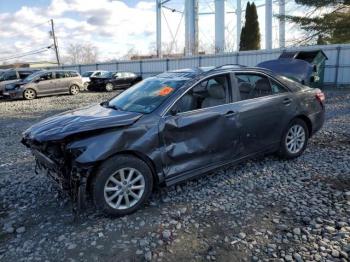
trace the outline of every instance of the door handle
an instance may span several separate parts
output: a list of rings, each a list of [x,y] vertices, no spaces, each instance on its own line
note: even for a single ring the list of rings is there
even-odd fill
[[[283,100],[283,104],[286,105],[290,105],[292,101],[290,98],[286,98]]]
[[[237,115],[237,112],[231,110],[229,111],[225,114],[225,117],[231,117]]]

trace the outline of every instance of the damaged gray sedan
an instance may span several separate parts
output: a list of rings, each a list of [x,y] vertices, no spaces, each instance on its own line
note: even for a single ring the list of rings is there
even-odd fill
[[[289,159],[300,156],[305,149],[309,138],[322,127],[324,120],[324,94],[318,89],[313,89],[263,69],[234,66],[224,66],[216,68],[192,69],[167,72],[142,81],[109,101],[83,108],[59,114],[39,122],[24,132],[22,142],[32,150],[39,168],[47,170],[48,175],[56,180],[64,190],[68,191],[74,202],[81,206],[84,202],[86,194],[91,196],[97,208],[107,214],[117,216],[132,213],[143,205],[155,187],[171,185],[211,171],[217,168],[236,163],[260,154],[277,153],[282,157]]]

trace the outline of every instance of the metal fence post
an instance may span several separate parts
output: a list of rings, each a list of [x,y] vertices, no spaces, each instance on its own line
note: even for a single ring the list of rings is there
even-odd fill
[[[237,52],[236,55],[236,64],[239,64],[239,52]]]
[[[199,56],[198,58],[199,62],[198,60],[198,66],[201,67],[202,65],[202,56]]]
[[[140,69],[139,67],[140,73],[140,75],[143,76],[143,71],[142,64],[142,60],[140,60],[139,63]]]
[[[81,65],[79,64],[78,66],[79,74],[83,73],[81,71]]]
[[[166,62],[166,71],[170,70],[169,69],[169,59],[167,57]]]
[[[98,64],[96,62],[96,70],[98,70]]]
[[[338,78],[339,70],[340,54],[341,48],[339,45],[337,48],[337,49],[336,65],[335,66],[335,80],[334,78],[335,87],[338,87]]]
[[[117,61],[115,65],[116,65],[116,71],[120,70],[119,69],[119,63]]]

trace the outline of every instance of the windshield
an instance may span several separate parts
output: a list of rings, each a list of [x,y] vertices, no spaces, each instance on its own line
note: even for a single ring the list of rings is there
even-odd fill
[[[3,72],[0,76],[0,81],[16,80],[17,78],[17,74],[15,70],[11,70]]]
[[[90,77],[93,73],[93,71],[87,71],[89,72],[84,72],[82,75],[82,77]]]
[[[125,111],[129,111],[143,113],[150,113],[153,111],[175,91],[184,84],[186,80],[173,80],[158,78],[149,78],[142,81],[128,89],[113,99],[109,101],[108,106],[117,108]]]
[[[35,73],[34,73],[26,77],[23,81],[24,82],[30,82],[38,76],[42,74],[42,72],[37,72]]]
[[[97,77],[108,78],[112,78],[114,74],[115,73],[111,72],[105,71],[106,72],[101,72],[101,74]]]

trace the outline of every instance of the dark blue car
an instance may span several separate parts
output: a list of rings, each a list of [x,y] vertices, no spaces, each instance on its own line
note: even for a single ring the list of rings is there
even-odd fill
[[[84,199],[86,190],[91,194],[98,209],[110,215],[124,215],[135,211],[147,200],[153,188],[162,185],[168,186],[211,171],[218,168],[245,160],[261,154],[276,153],[285,158],[294,158],[300,156],[306,148],[308,140],[322,127],[324,120],[324,94],[318,89],[312,89],[289,79],[260,68],[250,68],[235,66],[224,66],[211,69],[191,69],[167,72],[144,80],[111,100],[80,109],[53,116],[36,124],[24,132],[22,142],[31,149],[37,160],[38,167],[45,169],[78,202]]]

